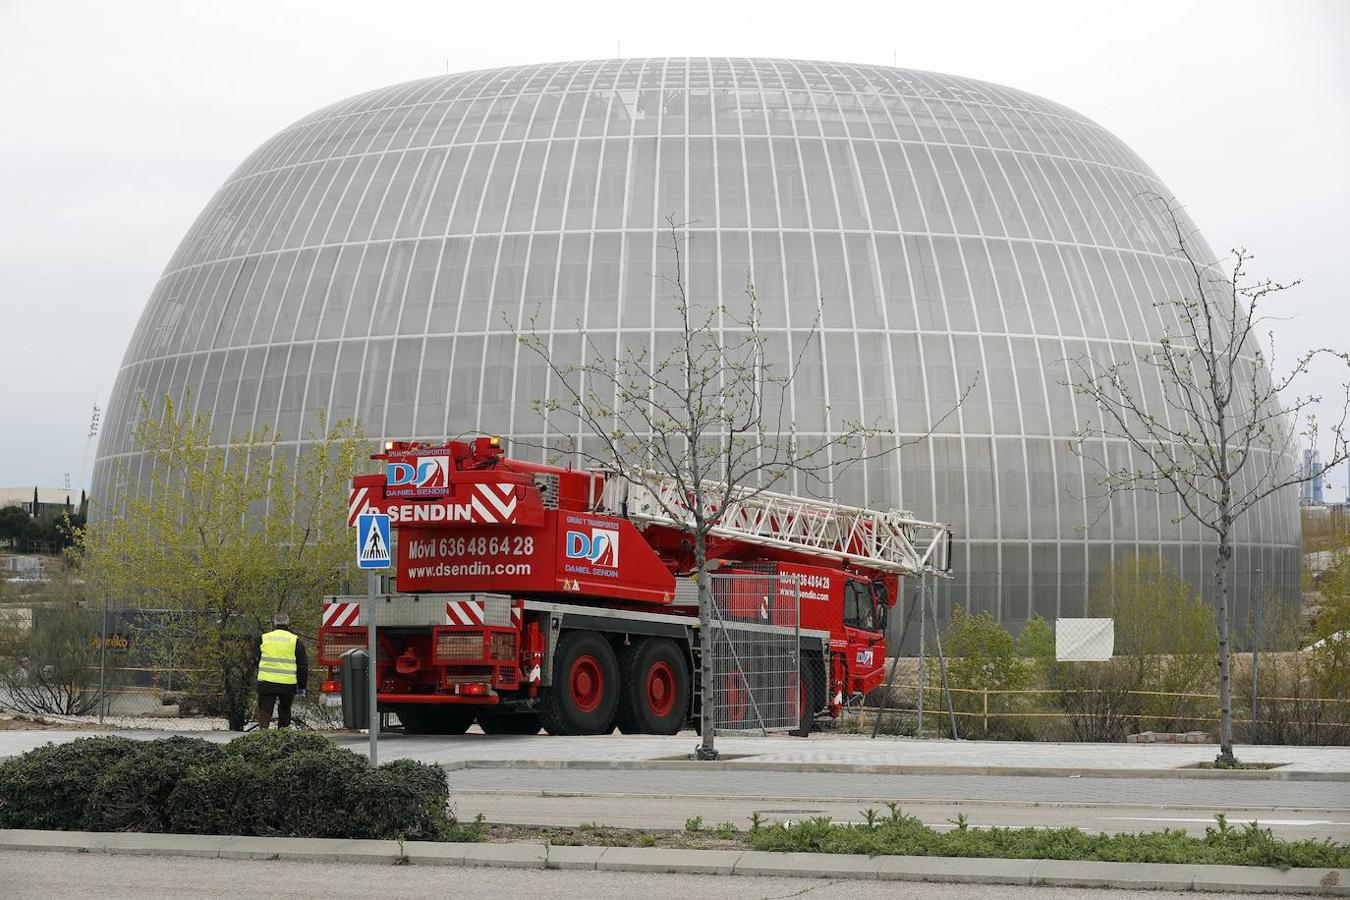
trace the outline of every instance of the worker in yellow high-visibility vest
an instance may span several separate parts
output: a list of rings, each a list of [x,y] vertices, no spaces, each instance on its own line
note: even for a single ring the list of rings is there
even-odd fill
[[[307,659],[304,645],[289,627],[289,615],[279,611],[274,617],[274,629],[262,635],[259,648],[257,684],[259,728],[269,728],[275,706],[277,711],[278,727],[284,728],[290,725],[292,703],[295,696],[304,696],[307,679]]]

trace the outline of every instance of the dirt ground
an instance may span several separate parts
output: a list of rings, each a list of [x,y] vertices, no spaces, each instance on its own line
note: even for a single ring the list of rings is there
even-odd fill
[[[678,849],[720,849],[743,850],[749,846],[745,834],[718,837],[717,825],[703,824],[701,831],[679,831],[626,829],[584,824],[577,828],[563,827],[541,827],[495,824],[486,826],[481,838],[483,843],[547,843],[557,846],[585,846],[652,847]]]
[[[45,731],[49,730],[72,731],[106,731],[106,727],[100,726],[96,723],[82,724],[62,722],[58,723],[48,723],[22,716],[12,715],[0,715],[0,731]]]

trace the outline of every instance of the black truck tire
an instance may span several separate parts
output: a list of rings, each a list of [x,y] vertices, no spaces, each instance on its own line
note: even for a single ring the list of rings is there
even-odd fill
[[[615,655],[607,640],[597,631],[564,631],[560,638],[554,654],[551,686],[541,692],[539,707],[540,720],[547,733],[554,735],[589,735],[608,734],[613,728],[619,693],[619,671]]]
[[[406,734],[421,735],[462,735],[474,721],[475,712],[472,707],[445,705],[410,704],[395,708]]]
[[[645,734],[672,735],[677,733],[687,720],[691,680],[686,657],[675,642],[667,638],[648,638],[639,641],[627,648],[620,661],[620,687],[617,717],[620,730],[626,734]]]
[[[539,716],[533,712],[516,712],[495,711],[478,713],[477,722],[485,735],[535,735],[540,731],[541,725]]]
[[[813,730],[815,716],[826,703],[827,682],[825,665],[819,654],[808,651],[801,654],[798,681],[799,723],[798,728],[791,731],[790,735],[803,737],[808,736]]]

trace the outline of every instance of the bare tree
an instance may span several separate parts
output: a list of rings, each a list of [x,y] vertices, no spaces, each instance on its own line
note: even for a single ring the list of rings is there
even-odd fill
[[[1217,611],[1220,716],[1219,765],[1234,765],[1231,712],[1229,568],[1237,523],[1267,498],[1324,473],[1350,457],[1345,424],[1350,407],[1350,382],[1345,383],[1341,411],[1331,432],[1325,464],[1311,473],[1291,464],[1299,446],[1318,444],[1315,408],[1325,400],[1321,395],[1298,393],[1302,381],[1321,360],[1350,365],[1350,353],[1324,348],[1305,351],[1282,373],[1273,356],[1273,336],[1267,336],[1270,351],[1262,350],[1259,333],[1271,319],[1264,306],[1296,284],[1249,277],[1246,267],[1252,257],[1244,248],[1232,251],[1230,276],[1216,261],[1201,258],[1193,230],[1177,205],[1154,194],[1141,199],[1157,209],[1175,246],[1170,249],[1189,275],[1182,295],[1154,303],[1163,326],[1155,341],[1131,344],[1114,362],[1082,357],[1069,361],[1071,389],[1094,403],[1101,420],[1080,425],[1070,446],[1099,469],[1099,482],[1108,496],[1135,488],[1177,497],[1182,511],[1175,521],[1191,518],[1216,540],[1212,599]],[[1127,444],[1134,454],[1110,454],[1102,442]],[[1161,397],[1150,396],[1150,387],[1161,383]]]
[[[668,352],[602,347],[596,336],[579,324],[583,354],[579,362],[560,361],[533,321],[515,337],[542,361],[558,393],[534,402],[550,433],[573,436],[561,446],[544,447],[610,471],[629,485],[649,485],[661,478],[674,489],[649,493],[665,516],[692,537],[692,568],[698,584],[702,685],[712,684],[712,602],[708,558],[709,540],[730,511],[781,486],[795,474],[823,493],[847,467],[922,441],[964,401],[973,384],[936,421],[902,439],[893,428],[857,420],[832,421],[825,436],[801,436],[792,418],[792,388],[818,338],[819,314],[795,335],[796,346],[786,353],[764,330],[755,286],[747,279],[745,307],[735,310],[715,302],[700,302],[689,296],[682,258],[682,226],[667,218],[674,269],[666,276],[676,320]],[[710,691],[706,688],[699,758],[716,759]]]

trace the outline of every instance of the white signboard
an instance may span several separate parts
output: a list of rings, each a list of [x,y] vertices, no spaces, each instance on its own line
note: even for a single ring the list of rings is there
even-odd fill
[[[1110,618],[1057,618],[1055,624],[1055,645],[1056,659],[1060,661],[1103,661],[1111,658],[1114,646],[1114,620]]]

